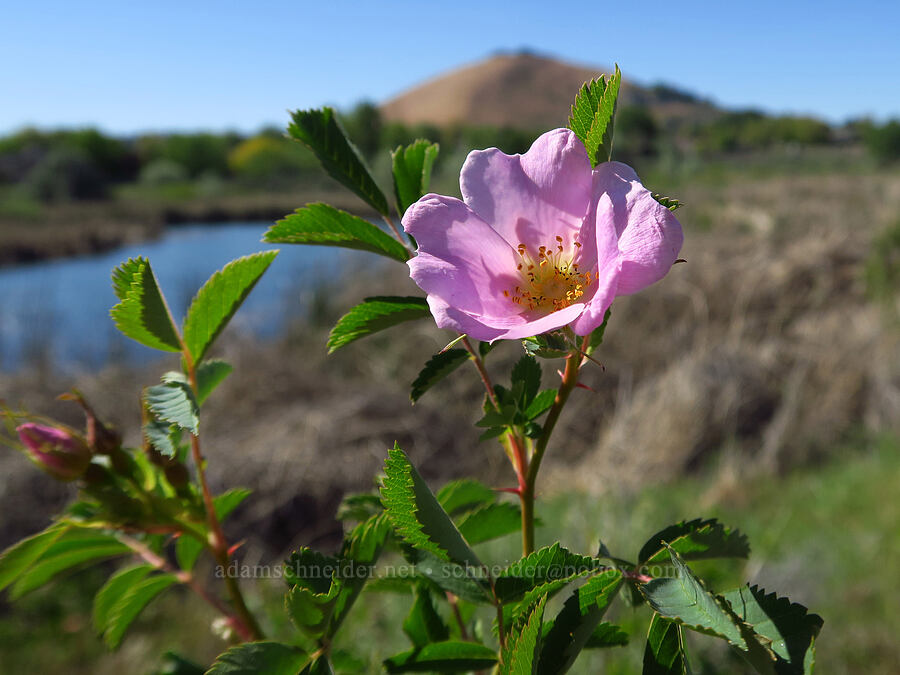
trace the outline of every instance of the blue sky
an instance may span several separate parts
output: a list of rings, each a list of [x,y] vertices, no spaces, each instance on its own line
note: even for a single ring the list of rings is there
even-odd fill
[[[851,3],[821,2],[617,2],[570,0],[552,2],[441,2],[385,0],[378,2],[232,2],[226,1],[84,2],[7,2],[0,15],[0,134],[30,124],[44,127],[93,125],[115,134],[149,130],[203,129],[251,131],[265,124],[284,125],[289,109],[324,105],[348,106],[361,99],[381,101],[443,71],[484,58],[495,51],[527,48],[578,63],[602,66],[618,62],[626,76],[639,83],[668,82],[730,107],[755,106],[769,111],[813,114],[834,122],[867,114],[881,119],[900,115],[900,3],[879,1]]]

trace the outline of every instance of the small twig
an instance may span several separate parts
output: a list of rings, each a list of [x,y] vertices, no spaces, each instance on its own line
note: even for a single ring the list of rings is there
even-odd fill
[[[468,641],[469,639],[468,633],[458,604],[458,600],[457,596],[449,591],[446,591],[446,597],[450,605],[456,622],[459,628],[461,637],[463,641]]]
[[[403,236],[394,221],[387,215],[382,214],[383,219],[393,232],[398,241],[399,241],[410,254],[415,253],[409,243],[409,239]]]
[[[486,370],[482,359],[477,350],[473,347],[469,341],[468,336],[462,334],[461,339],[465,348],[469,353],[481,378],[485,388],[487,395],[489,399],[496,409],[500,408],[489,375]]]

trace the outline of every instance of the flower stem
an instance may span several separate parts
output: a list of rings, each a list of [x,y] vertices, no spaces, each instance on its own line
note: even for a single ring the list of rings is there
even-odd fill
[[[585,336],[580,347],[568,355],[562,379],[557,395],[544,423],[542,432],[535,445],[535,450],[525,474],[520,493],[522,512],[522,530],[523,554],[527,555],[533,552],[535,547],[534,534],[534,505],[537,476],[551,436],[561,413],[572,391],[578,384],[578,372],[589,344],[589,336]]]
[[[495,408],[499,408],[498,402],[489,375],[486,370],[483,360],[478,352],[471,344],[467,336],[463,335],[461,338],[465,348],[469,353],[481,378],[485,388],[487,396]]]

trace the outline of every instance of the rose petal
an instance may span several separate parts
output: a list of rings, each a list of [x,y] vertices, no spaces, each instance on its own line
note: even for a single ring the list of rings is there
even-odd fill
[[[617,162],[608,162],[598,166],[594,171],[594,197],[597,203],[596,218],[598,236],[606,228],[614,229],[617,235],[621,264],[616,293],[622,295],[634,293],[659,280],[667,274],[677,258],[683,242],[682,228],[672,212],[657,202],[639,180],[632,168]]]
[[[509,244],[458,199],[434,195],[426,195],[408,209],[402,220],[405,230],[416,238],[419,248],[418,254],[408,262],[412,278],[429,296],[434,295],[450,306],[475,315],[507,316],[521,311],[502,294],[520,283],[516,267],[519,258]]]
[[[541,245],[555,244],[554,236],[563,236],[567,247],[580,230],[591,201],[591,166],[584,146],[571,130],[557,129],[541,135],[524,155],[508,155],[495,148],[470,152],[461,170],[460,186],[465,203],[514,247],[521,243],[535,250]]]

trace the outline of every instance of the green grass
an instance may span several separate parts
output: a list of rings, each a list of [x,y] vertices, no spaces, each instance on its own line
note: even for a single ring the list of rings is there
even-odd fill
[[[572,550],[594,552],[601,537],[614,554],[632,559],[646,538],[662,527],[685,517],[716,517],[748,534],[753,550],[750,560],[709,563],[694,566],[716,591],[732,587],[747,579],[807,606],[826,620],[817,645],[817,662],[821,673],[893,673],[900,651],[895,638],[900,631],[900,612],[895,601],[900,557],[900,503],[895,496],[900,480],[900,444],[897,439],[875,438],[849,444],[842,459],[820,467],[810,467],[775,479],[763,476],[745,482],[723,470],[670,485],[650,487],[635,495],[623,497],[589,497],[580,493],[557,496],[539,505],[539,514],[546,525],[538,530],[538,542],[549,543],[557,539]],[[140,618],[118,653],[108,654],[90,630],[90,598],[105,576],[97,570],[84,572],[28,596],[14,605],[0,606],[0,660],[10,672],[129,673],[153,672],[166,648],[201,662],[211,659],[218,646],[209,629],[212,616],[192,595],[173,593],[163,597]],[[408,646],[397,626],[408,608],[410,599],[390,594],[364,594],[341,633],[335,647],[368,658],[368,672],[378,672],[381,659]],[[628,647],[586,654],[573,673],[639,673],[649,611],[618,602],[610,617],[633,634]],[[747,673],[741,661],[715,640],[701,636],[690,640],[692,662],[697,673]],[[290,641],[294,635],[282,610],[282,584],[274,580],[257,589],[252,601],[262,606],[269,635]],[[518,537],[513,536],[481,547],[484,559],[498,563],[517,558]],[[490,613],[481,614],[481,633],[491,635]]]

